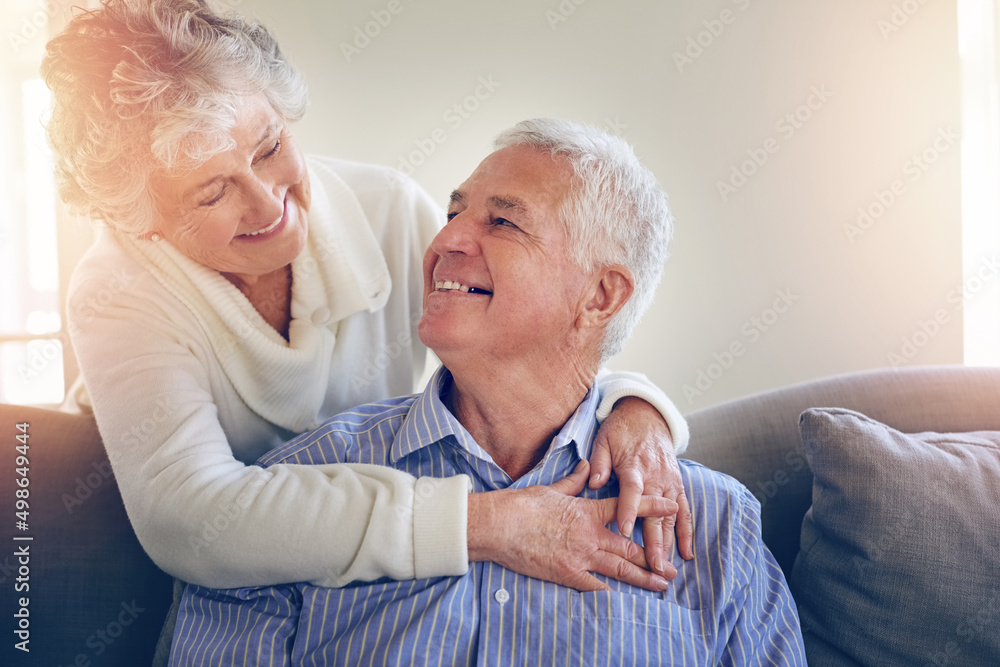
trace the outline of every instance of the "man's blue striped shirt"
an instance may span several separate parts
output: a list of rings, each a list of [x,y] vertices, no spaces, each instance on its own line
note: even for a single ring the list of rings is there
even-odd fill
[[[464,576],[401,581],[358,582],[340,590],[296,582],[281,586],[219,590],[189,585],[185,591],[175,630],[171,665],[277,665],[805,665],[798,615],[781,571],[760,539],[759,502],[736,480],[688,461],[680,461],[681,475],[694,514],[696,559],[672,559],[679,573],[666,592],[654,593],[601,577],[613,590],[584,593],[521,575],[492,562],[473,562]],[[475,492],[551,483],[571,473],[581,458],[588,458],[596,430],[597,392],[593,389],[554,439],[541,463],[518,480],[511,480],[447,410],[439,396],[451,377],[441,368],[422,394],[362,406],[336,417],[268,454],[259,464],[367,463],[391,466],[418,476],[469,475]],[[584,491],[584,497],[601,498],[618,494],[614,482],[604,489]]]

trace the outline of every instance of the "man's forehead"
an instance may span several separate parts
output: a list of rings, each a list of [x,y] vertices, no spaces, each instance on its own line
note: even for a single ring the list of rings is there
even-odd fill
[[[525,213],[543,206],[561,202],[569,190],[572,179],[572,167],[564,159],[556,159],[548,152],[525,145],[516,145],[501,149],[487,156],[472,174],[451,196],[451,203],[467,203],[474,191],[477,199],[485,197],[488,204],[499,209]]]
[[[487,204],[494,208],[513,211],[524,214],[529,214],[530,204],[521,197],[513,195],[491,195],[486,198]],[[451,192],[450,203],[455,204],[467,204],[465,195],[459,190]]]

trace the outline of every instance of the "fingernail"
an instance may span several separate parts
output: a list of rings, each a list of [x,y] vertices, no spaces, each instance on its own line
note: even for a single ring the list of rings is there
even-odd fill
[[[633,526],[632,522],[626,522],[622,530],[622,535],[627,538],[631,537]]]
[[[669,582],[665,579],[661,577],[657,576],[654,579],[656,585],[661,591],[666,590],[669,586]]]
[[[654,557],[653,567],[656,571],[660,573],[664,573],[664,565],[662,557]]]

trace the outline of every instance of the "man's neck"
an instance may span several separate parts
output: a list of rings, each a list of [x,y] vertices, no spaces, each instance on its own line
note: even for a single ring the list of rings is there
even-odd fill
[[[586,364],[565,363],[558,369],[545,369],[552,372],[540,372],[539,368],[505,366],[498,373],[483,372],[482,367],[473,372],[463,372],[461,368],[452,368],[452,386],[446,404],[458,420],[474,439],[514,481],[529,472],[544,456],[551,442],[582,402],[594,380],[596,368],[588,368]]]

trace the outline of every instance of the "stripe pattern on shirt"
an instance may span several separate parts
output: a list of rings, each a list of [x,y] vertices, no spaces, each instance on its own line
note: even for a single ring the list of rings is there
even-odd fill
[[[173,665],[472,665],[805,665],[798,617],[782,573],[760,539],[759,504],[743,486],[731,478],[688,461],[680,461],[681,475],[694,514],[696,559],[688,561],[673,557],[679,574],[666,592],[654,593],[604,578],[612,591],[583,593],[515,573],[492,562],[473,563],[464,576],[401,581],[359,582],[339,590],[302,583],[288,586],[217,590],[189,586],[182,601],[171,658]],[[449,381],[448,371],[440,370],[423,394],[366,405],[341,415],[269,454],[260,464],[290,463],[309,464],[349,462],[389,465],[418,476],[469,475],[476,492],[551,483],[571,473],[580,459],[588,457],[596,429],[597,392],[592,390],[553,441],[540,464],[516,481],[509,479],[444,406],[439,397]],[[584,496],[598,499],[618,494],[614,483],[602,489],[585,491]]]

